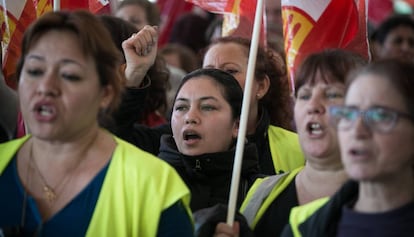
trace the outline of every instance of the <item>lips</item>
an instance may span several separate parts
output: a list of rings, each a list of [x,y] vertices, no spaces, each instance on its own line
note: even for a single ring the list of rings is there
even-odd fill
[[[49,122],[55,119],[57,115],[56,107],[51,103],[49,102],[39,102],[37,103],[36,103],[33,110],[35,114],[35,118],[39,121],[45,122]]]
[[[201,138],[200,134],[193,130],[185,130],[183,133],[183,139],[186,141],[193,140],[197,140],[201,139]]]

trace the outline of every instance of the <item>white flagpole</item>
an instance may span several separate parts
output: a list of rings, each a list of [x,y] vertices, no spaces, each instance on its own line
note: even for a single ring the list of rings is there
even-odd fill
[[[59,11],[60,9],[60,0],[53,0],[53,11]]]
[[[254,78],[254,74],[258,47],[260,38],[260,31],[262,19],[263,9],[263,0],[258,0],[256,8],[254,23],[252,38],[250,49],[246,79],[244,92],[243,97],[243,101],[241,113],[240,123],[237,142],[236,146],[236,150],[233,169],[231,186],[230,191],[230,195],[228,204],[227,223],[228,225],[233,226],[237,200],[241,169],[244,147],[248,117],[251,93],[252,86]]]

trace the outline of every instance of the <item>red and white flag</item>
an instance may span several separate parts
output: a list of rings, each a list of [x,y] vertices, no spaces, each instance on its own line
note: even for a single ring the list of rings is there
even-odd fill
[[[282,0],[282,14],[284,25],[284,44],[286,55],[286,59],[290,77],[293,87],[294,81],[295,70],[306,56],[312,53],[320,51],[327,48],[341,48],[356,52],[368,58],[369,54],[367,36],[367,17],[366,10],[367,0],[314,0],[310,1],[306,0]]]
[[[2,0],[0,3],[0,17],[1,33],[2,61],[2,69],[7,83],[11,88],[16,88],[16,78],[14,78],[16,64],[20,56],[20,50],[23,34],[26,28],[38,17],[49,11],[53,10],[53,0],[26,0],[22,1],[10,0]],[[109,0],[60,0],[60,9],[72,10],[79,9],[87,9],[93,13],[110,13],[110,7]]]
[[[186,0],[199,6],[205,10],[215,13],[223,15],[222,36],[238,36],[246,38],[251,38],[253,30],[255,15],[256,10],[257,0]],[[265,15],[263,14],[260,33],[260,39],[259,41],[261,45],[266,45],[266,36],[264,24],[264,19]]]
[[[8,85],[13,88],[16,88],[17,81],[15,77],[15,68],[20,55],[21,40],[24,32],[28,25],[37,18],[37,12],[32,0],[21,1],[9,0],[0,1],[0,20],[2,36],[1,43],[3,54],[2,67],[5,78]]]

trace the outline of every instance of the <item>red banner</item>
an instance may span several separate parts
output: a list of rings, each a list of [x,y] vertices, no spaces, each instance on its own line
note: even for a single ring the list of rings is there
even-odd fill
[[[251,38],[253,30],[255,16],[256,10],[257,0],[231,0],[227,1],[219,0],[186,0],[193,3],[208,11],[219,14],[223,14],[222,36],[238,36],[246,38]],[[264,25],[264,14],[263,14],[261,26],[260,37],[260,45],[266,45],[266,37]]]
[[[315,0],[311,1],[301,0],[282,0],[282,14],[284,25],[284,31],[286,59],[290,77],[293,86],[295,70],[306,56],[312,53],[320,51],[327,48],[341,48],[356,52],[368,58],[369,56],[367,37],[366,14],[366,0]]]
[[[16,63],[20,56],[20,50],[22,37],[25,30],[35,19],[46,12],[53,10],[53,0],[27,0],[23,1],[9,0],[0,1],[0,17],[1,33],[2,59],[2,68],[7,84],[11,87],[16,89],[16,78],[14,78]],[[109,0],[60,0],[60,8],[72,10],[77,9],[88,9],[94,13],[110,13],[110,7]]]
[[[160,10],[161,22],[160,29],[160,35],[158,41],[158,45],[161,47],[168,42],[171,33],[171,29],[172,29],[175,22],[182,13],[188,12],[192,10],[194,5],[190,3],[183,0],[157,0],[157,5]]]
[[[13,88],[16,88],[17,81],[15,77],[15,70],[16,64],[20,56],[20,50],[22,37],[25,30],[28,25],[37,18],[36,10],[32,0],[26,1],[0,1],[0,20],[2,35],[1,43],[3,54],[2,67],[5,78],[8,85]]]

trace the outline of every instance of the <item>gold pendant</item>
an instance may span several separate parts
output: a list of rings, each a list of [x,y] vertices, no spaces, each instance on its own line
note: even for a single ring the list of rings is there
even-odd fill
[[[50,204],[54,202],[56,199],[56,195],[52,188],[48,187],[50,186],[45,185],[43,188],[44,193],[47,200]]]

